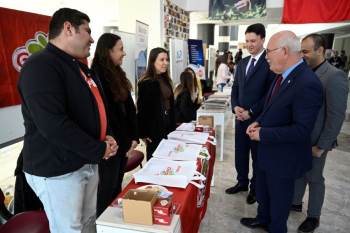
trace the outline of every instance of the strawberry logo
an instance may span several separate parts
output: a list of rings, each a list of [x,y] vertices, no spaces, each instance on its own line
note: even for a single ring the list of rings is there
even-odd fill
[[[19,72],[23,66],[27,58],[31,55],[35,53],[40,51],[45,48],[48,42],[48,40],[47,35],[43,32],[40,31],[35,33],[34,39],[30,39],[26,42],[25,46],[22,46],[15,49],[12,55],[12,63],[15,69]]]

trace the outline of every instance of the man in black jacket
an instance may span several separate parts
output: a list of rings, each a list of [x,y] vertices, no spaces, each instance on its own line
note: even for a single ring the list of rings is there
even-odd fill
[[[21,72],[18,87],[22,102],[22,112],[24,120],[25,129],[23,153],[23,168],[28,183],[42,202],[49,221],[50,233],[62,233],[95,232],[96,199],[98,180],[98,174],[97,163],[102,159],[107,159],[116,153],[118,146],[113,137],[107,135],[107,124],[106,113],[102,97],[102,90],[98,81],[89,70],[87,66],[79,61],[89,56],[90,45],[93,41],[89,24],[89,17],[85,14],[74,9],[62,8],[55,12],[51,20],[49,28],[49,43],[44,50],[31,56],[26,62]]]

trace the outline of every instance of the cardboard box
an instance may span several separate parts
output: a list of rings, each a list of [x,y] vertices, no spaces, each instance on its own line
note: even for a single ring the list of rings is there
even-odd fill
[[[154,204],[157,200],[157,192],[146,190],[130,189],[123,198],[123,213],[124,221],[128,223],[132,223],[148,225],[153,225],[153,208]]]
[[[172,200],[170,199],[158,199],[156,203],[154,204],[153,211],[154,216],[160,216],[158,217],[164,216],[168,216],[172,215]],[[164,201],[166,201],[166,204],[164,204]]]
[[[198,119],[198,124],[201,125],[205,125],[210,127],[211,128],[215,127],[214,126],[214,118],[213,116],[209,116],[201,115],[203,116],[199,116]]]
[[[174,215],[168,215],[170,216],[165,215],[163,216],[154,216],[154,224],[165,225],[169,225],[171,224],[172,216]]]

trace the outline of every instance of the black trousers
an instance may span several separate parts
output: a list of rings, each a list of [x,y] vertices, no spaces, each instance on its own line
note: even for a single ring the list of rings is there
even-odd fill
[[[249,180],[248,176],[249,172],[250,153],[252,158],[253,175],[250,181],[250,191],[255,192],[256,173],[257,149],[258,145],[257,142],[250,140],[249,136],[246,133],[247,127],[253,122],[249,120],[244,122],[236,120],[235,129],[235,165],[237,173],[237,179],[240,184],[244,186],[249,186]]]
[[[99,183],[97,195],[97,214],[96,212],[97,217],[101,215],[103,211],[107,208],[122,190],[122,183],[124,175],[124,171],[126,164],[127,158],[124,153],[119,155],[119,153],[115,156],[114,156],[107,160],[102,160],[99,164]]]
[[[150,143],[151,142],[147,142],[146,148],[147,156],[147,161],[151,159],[153,157],[152,155],[158,146],[160,142],[163,139],[155,139]]]

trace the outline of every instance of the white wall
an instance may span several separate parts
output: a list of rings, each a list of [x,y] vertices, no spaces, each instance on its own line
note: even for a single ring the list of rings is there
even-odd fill
[[[155,47],[163,46],[163,9],[161,4],[162,0],[119,0],[119,14],[120,18],[119,25],[119,30],[128,32],[135,33],[136,25],[136,20],[140,21],[149,25],[149,31],[148,46],[149,50]]]
[[[187,4],[185,9],[188,11],[208,11],[209,9],[209,0],[186,0]]]
[[[186,3],[190,0],[171,0],[171,4],[172,3],[178,6],[183,9],[186,9],[184,10],[188,11],[187,8],[188,3]]]

